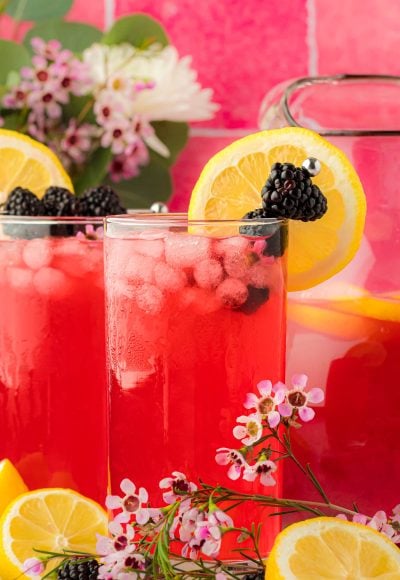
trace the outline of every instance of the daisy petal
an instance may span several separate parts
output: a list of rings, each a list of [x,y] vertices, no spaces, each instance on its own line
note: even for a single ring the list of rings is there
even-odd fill
[[[118,496],[108,495],[105,502],[107,508],[110,509],[117,509],[121,507],[122,505],[122,501],[120,497]]]
[[[136,488],[135,484],[130,480],[126,478],[121,481],[120,487],[122,492],[126,495],[131,495],[135,494]]]
[[[290,417],[292,414],[292,407],[290,404],[286,403],[283,403],[278,405],[278,409],[281,416],[286,417]]]
[[[280,420],[280,413],[276,411],[273,411],[268,414],[267,418],[269,426],[273,429],[274,428],[279,424]]]
[[[316,404],[320,403],[324,400],[325,396],[323,390],[319,388],[313,388],[308,392],[307,397],[308,401],[314,404]]]
[[[298,413],[299,411],[299,415],[302,420],[302,421],[307,422],[311,421],[314,417],[315,416],[315,412],[312,408],[308,407],[300,407]]]
[[[257,387],[260,393],[264,396],[268,396],[271,394],[272,388],[272,382],[269,380],[263,380],[257,384]]]
[[[304,374],[296,374],[292,376],[292,380],[291,381],[293,386],[298,388],[303,390],[306,386],[308,381],[308,376]]]

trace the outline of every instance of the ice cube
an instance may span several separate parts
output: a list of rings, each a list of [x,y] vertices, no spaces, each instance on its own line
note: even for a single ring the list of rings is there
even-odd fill
[[[142,255],[152,257],[158,259],[164,256],[164,244],[163,240],[159,239],[153,240],[132,240],[132,250]]]
[[[153,258],[144,256],[137,254],[132,254],[128,262],[123,273],[130,283],[135,284],[152,283],[154,279],[154,271],[157,261]]]
[[[256,288],[265,288],[277,285],[277,280],[279,276],[281,268],[278,265],[270,263],[262,259],[256,263],[248,270],[246,278],[248,284]]]
[[[251,254],[226,254],[223,262],[224,268],[229,277],[233,278],[244,279],[247,277],[249,269],[250,269],[254,262],[251,258]]]
[[[135,295],[137,304],[139,308],[148,314],[155,315],[160,313],[163,307],[164,303],[164,296],[161,290],[155,286],[150,284],[145,283],[137,288]]]
[[[62,240],[54,247],[54,255],[53,266],[63,270],[67,275],[78,278],[84,277],[87,273],[101,271],[103,268],[103,254],[101,242],[90,242],[74,238],[70,240]]]
[[[249,247],[249,240],[241,236],[237,236],[216,241],[213,248],[215,254],[219,256],[232,256],[243,255]]]
[[[177,303],[179,309],[190,309],[191,312],[202,315],[209,314],[218,310],[221,308],[221,301],[216,297],[215,293],[201,288],[193,287],[187,287],[180,294]]]
[[[25,246],[23,250],[23,259],[26,265],[33,270],[37,270],[45,266],[49,266],[53,258],[53,254],[50,240],[38,238],[39,239],[33,239],[28,241]]]
[[[216,295],[223,305],[225,307],[234,309],[239,307],[246,302],[248,295],[248,290],[246,285],[242,281],[235,278],[226,278],[218,287],[216,291]]]
[[[193,273],[195,281],[200,288],[209,289],[213,289],[217,287],[222,281],[224,276],[224,272],[220,262],[217,260],[212,258],[204,260],[195,265]]]
[[[187,279],[186,275],[182,270],[178,270],[163,262],[158,262],[154,269],[154,276],[155,282],[158,288],[171,292],[176,292],[183,288],[187,283]]]
[[[194,267],[198,262],[211,256],[211,241],[208,237],[186,235],[182,234],[175,234],[171,233],[165,240],[165,250],[166,260],[170,265],[183,268],[190,267]]]
[[[8,280],[11,286],[16,290],[20,292],[28,292],[32,290],[33,273],[30,269],[18,267],[9,267],[7,270],[7,274]]]
[[[25,244],[25,240],[14,240],[12,241],[8,241],[0,242],[0,261],[2,265],[9,266],[23,266],[23,260],[22,255]]]
[[[44,267],[34,273],[33,283],[38,293],[46,297],[57,299],[64,299],[71,291],[72,284],[70,278],[61,270],[51,267]]]

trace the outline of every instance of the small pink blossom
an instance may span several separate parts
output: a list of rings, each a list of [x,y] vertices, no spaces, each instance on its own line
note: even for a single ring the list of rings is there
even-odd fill
[[[233,434],[235,438],[241,440],[242,444],[249,446],[257,442],[261,438],[263,429],[260,419],[259,414],[252,414],[248,416],[242,415],[244,416],[237,417],[236,421],[239,423],[243,423],[243,425],[237,425],[233,430]]]
[[[70,157],[72,161],[78,164],[81,164],[86,161],[92,146],[92,140],[96,132],[94,126],[86,123],[78,126],[75,119],[70,119],[63,138],[60,143],[61,150]]]
[[[276,483],[276,481],[272,474],[277,470],[277,465],[273,461],[266,459],[262,459],[252,466],[248,465],[244,470],[243,479],[247,481],[255,481],[256,477],[260,477],[260,481],[262,485],[267,486],[274,486]]]
[[[204,511],[200,511],[199,509],[195,508],[191,508],[184,512],[182,516],[180,529],[179,530],[179,537],[182,542],[189,542],[194,536],[195,531],[199,524],[200,523],[205,520],[206,515]],[[183,555],[183,549],[182,552]]]
[[[55,60],[58,56],[61,49],[61,43],[57,40],[52,40],[45,42],[42,38],[38,37],[31,38],[31,45],[35,53],[40,56],[48,60]]]
[[[91,224],[87,224],[85,227],[85,233],[84,233],[80,231],[76,234],[76,238],[80,239],[81,240],[100,240],[104,238],[104,230],[103,226],[96,227],[96,228]]]
[[[193,483],[188,481],[185,474],[177,471],[172,472],[172,477],[168,477],[161,480],[159,484],[160,489],[166,489],[170,488],[169,490],[163,493],[163,499],[166,504],[171,504],[183,498],[192,492],[197,490],[197,486]]]
[[[203,554],[212,558],[217,558],[221,548],[222,537],[220,528],[209,520],[201,521],[196,528],[194,536],[195,545],[199,546]]]
[[[230,467],[227,474],[230,479],[235,480],[239,479],[242,474],[242,472],[247,465],[247,464],[243,456],[239,451],[235,449],[225,448],[219,448],[215,457],[216,463],[219,465],[230,465]]]
[[[257,397],[255,393],[247,393],[244,405],[245,409],[255,409],[262,419],[267,419],[270,428],[276,428],[280,421],[280,413],[275,409],[285,400],[285,392],[282,387],[283,383],[278,383],[273,387],[272,382],[268,380],[263,380],[256,385],[261,396]]]
[[[23,568],[24,574],[31,577],[36,577],[41,575],[45,570],[45,566],[43,562],[37,558],[33,557],[24,561]]]
[[[313,388],[306,392],[305,389],[307,384],[308,378],[305,374],[300,374],[292,376],[292,384],[290,390],[287,386],[283,385],[282,388],[285,395],[285,401],[277,406],[282,417],[291,417],[294,411],[297,411],[301,420],[305,422],[311,421],[315,415],[315,411],[308,405],[321,403],[324,399],[324,393],[322,389],[318,388]]]
[[[352,521],[361,524],[366,525],[386,535],[392,542],[396,544],[400,543],[400,531],[399,527],[400,521],[400,504],[393,509],[393,515],[389,517],[383,510],[379,510],[372,518],[358,513],[353,515]],[[348,517],[344,514],[339,514],[337,517],[344,520],[348,520]]]
[[[115,522],[120,523],[126,523],[130,522],[132,516],[135,516],[137,523],[141,525],[147,523],[150,517],[149,509],[142,505],[148,501],[148,493],[144,488],[140,487],[137,494],[136,491],[136,486],[130,479],[123,479],[120,485],[121,490],[125,495],[122,497],[111,495],[107,496],[106,501],[107,508],[114,510],[121,509],[122,513],[118,514],[114,519]]]
[[[138,138],[129,146],[125,152],[114,157],[112,161],[109,169],[112,180],[116,182],[120,181],[122,179],[129,179],[138,175],[140,171],[140,167],[148,164],[150,160],[149,152],[146,146],[142,140]]]

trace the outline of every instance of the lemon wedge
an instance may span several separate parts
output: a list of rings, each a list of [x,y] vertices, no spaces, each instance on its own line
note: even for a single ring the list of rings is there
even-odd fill
[[[72,490],[53,488],[48,488],[25,493],[14,500],[6,509],[0,519],[0,578],[8,579],[17,578],[26,578],[21,573],[26,559],[37,556],[33,548],[62,553],[63,549],[80,552],[95,553],[96,539],[96,533],[107,535],[107,515],[100,505]],[[61,562],[56,559],[51,561],[51,566],[46,569],[47,574]]]
[[[188,213],[190,220],[219,220],[240,219],[249,211],[261,206],[261,191],[274,162],[290,162],[299,167],[307,157],[315,157],[321,162],[322,170],[312,181],[322,190],[328,201],[328,212],[319,220],[308,222],[289,220],[288,289],[292,291],[307,289],[333,276],[352,260],[360,244],[365,221],[366,203],[362,186],[357,174],[344,153],[313,131],[300,128],[284,128],[256,133],[236,141],[215,155],[205,166],[192,192]]]
[[[0,128],[0,204],[5,202],[7,196],[17,186],[29,189],[40,198],[44,195],[46,189],[52,185],[66,188],[73,192],[73,185],[68,175],[56,155],[45,145],[21,133]]]
[[[278,535],[267,562],[266,580],[319,580],[328,579],[365,580],[373,578],[378,580],[398,580],[400,576],[400,550],[384,535],[366,526],[330,517],[322,517],[303,521],[289,526]]]
[[[0,463],[0,516],[10,502],[20,495],[28,491],[28,489],[19,473],[10,460],[4,458]]]

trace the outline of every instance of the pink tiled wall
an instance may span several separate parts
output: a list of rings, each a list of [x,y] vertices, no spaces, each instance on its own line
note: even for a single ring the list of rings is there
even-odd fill
[[[240,135],[255,129],[257,125],[257,114],[263,95],[273,86],[284,79],[311,74],[329,74],[341,72],[367,72],[400,74],[399,46],[400,0],[351,0],[335,2],[330,0],[81,0],[76,0],[68,18],[88,22],[106,28],[116,17],[140,11],[159,18],[182,55],[191,54],[201,82],[215,90],[215,100],[222,105],[214,120],[193,127],[191,141],[174,168],[175,193],[170,205],[176,209],[184,209],[192,186],[204,162],[217,150]],[[7,37],[18,32],[7,18],[1,18],[0,23],[0,36]]]

